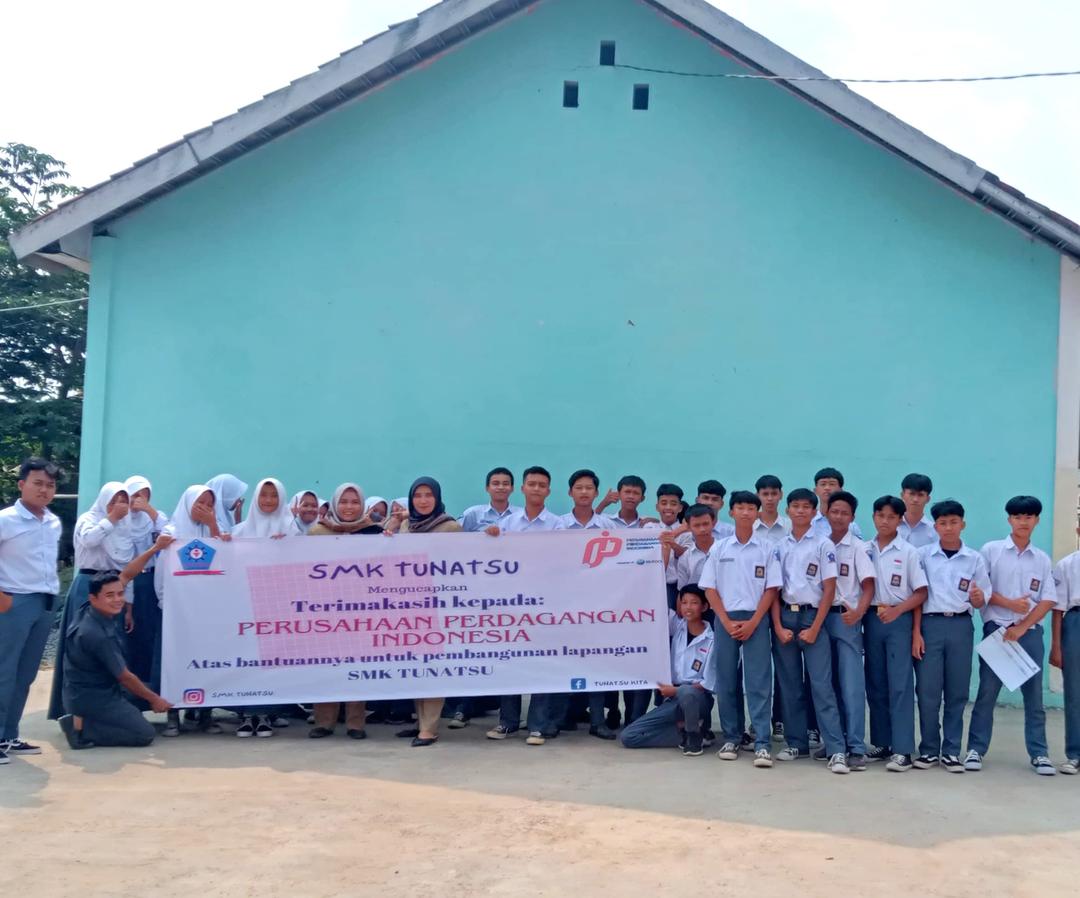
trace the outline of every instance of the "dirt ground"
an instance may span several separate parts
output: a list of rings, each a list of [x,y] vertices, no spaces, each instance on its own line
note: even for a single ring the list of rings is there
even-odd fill
[[[1080,893],[1080,777],[1039,778],[1027,769],[1020,711],[998,709],[993,750],[983,773],[958,776],[938,770],[890,774],[877,764],[864,773],[838,777],[813,760],[755,770],[748,755],[733,763],[706,756],[687,760],[674,750],[629,751],[578,732],[538,748],[527,748],[520,738],[497,744],[483,739],[489,720],[446,733],[434,748],[413,749],[393,737],[394,727],[373,726],[368,741],[308,740],[301,721],[266,740],[189,734],[144,748],[68,751],[55,724],[44,720],[50,673],[44,670],[33,690],[22,736],[43,746],[41,756],[15,758],[0,770],[0,884],[7,895],[160,896],[548,895],[552,896],[785,895],[1069,896]],[[1054,760],[1061,760],[1062,716],[1050,711],[1049,734]]]

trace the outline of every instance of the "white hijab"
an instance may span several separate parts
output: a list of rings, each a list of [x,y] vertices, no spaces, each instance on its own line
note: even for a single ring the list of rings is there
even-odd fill
[[[364,514],[370,517],[373,507],[381,502],[387,505],[387,511],[382,520],[386,520],[389,516],[390,505],[387,499],[379,496],[373,496],[368,498],[364,511]]]
[[[215,493],[215,515],[222,533],[230,533],[237,525],[233,511],[236,501],[245,497],[248,490],[248,484],[231,474],[220,474],[208,480],[206,485]]]
[[[233,537],[248,538],[270,537],[293,532],[293,517],[289,505],[286,501],[285,489],[282,483],[274,478],[265,478],[257,483],[252,501],[244,520],[232,530]],[[264,484],[271,484],[277,492],[278,504],[274,512],[267,514],[261,511],[258,506],[258,498]]]
[[[317,506],[316,512],[321,507],[322,501],[313,490],[301,490],[290,499],[289,508],[298,508],[301,501],[306,495],[310,495],[316,498]],[[318,522],[318,516],[309,524],[303,522],[298,514],[294,514],[292,524],[295,532],[305,536],[312,526]]]
[[[84,531],[96,525],[108,516],[108,507],[118,493],[126,491],[125,484],[117,481],[110,481],[102,486],[94,503],[89,510],[79,517],[74,534],[74,541],[79,544]],[[124,566],[134,558],[134,542],[130,528],[130,513],[118,522],[105,538],[103,546],[109,560],[119,567]]]
[[[392,510],[392,506],[396,505],[405,510],[408,510],[408,496],[403,496],[392,501],[391,506],[388,511]]]
[[[145,511],[130,511],[126,519],[133,539],[137,546],[150,541],[150,537],[155,525],[154,521]],[[124,482],[123,488],[128,494],[129,500],[133,500],[135,493],[143,489],[150,490],[152,496],[152,489],[150,481],[141,475],[133,475]]]
[[[210,491],[214,496],[214,506],[216,511],[219,501],[217,495],[209,485],[203,484],[188,486],[182,495],[168,524],[162,532],[179,540],[183,540],[195,538],[210,538],[211,534],[208,526],[194,521],[191,516],[191,511],[196,501],[203,493]]]

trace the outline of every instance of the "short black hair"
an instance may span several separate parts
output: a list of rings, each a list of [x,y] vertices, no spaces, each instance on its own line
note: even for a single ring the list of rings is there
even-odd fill
[[[588,478],[593,481],[594,487],[599,488],[599,479],[595,472],[589,469],[580,469],[571,474],[568,481],[569,488],[572,488],[577,481],[583,478]]]
[[[671,483],[662,483],[657,489],[656,494],[657,500],[663,496],[674,496],[680,500],[684,498],[684,491],[678,485]]]
[[[39,457],[30,457],[23,461],[19,469],[18,480],[26,480],[30,473],[37,471],[43,472],[47,476],[55,481],[59,478],[61,472],[59,466],[54,463]]]
[[[709,606],[708,598],[704,590],[697,583],[688,583],[679,590],[679,598],[685,595],[692,595],[697,596],[703,605],[707,607]]]
[[[933,487],[932,481],[930,477],[926,475],[917,473],[910,473],[901,480],[901,490],[905,489],[917,492],[921,492],[932,493]]]
[[[890,495],[885,495],[875,500],[873,504],[873,510],[875,513],[887,507],[892,509],[897,515],[902,516],[906,513],[906,504],[898,497]]]
[[[944,516],[957,516],[961,518],[965,518],[965,511],[963,505],[958,501],[954,499],[945,499],[934,504],[931,508],[931,517],[935,521]]]
[[[782,489],[782,482],[776,475],[766,474],[759,477],[755,484],[755,490],[759,491],[763,489]]]
[[[814,480],[815,486],[821,479],[836,479],[842,489],[844,485],[845,481],[841,472],[837,469],[833,467],[824,467],[817,472],[814,476]]]
[[[617,489],[620,490],[625,486],[639,488],[644,496],[646,489],[646,483],[642,478],[636,475],[625,475],[617,482]]]
[[[720,481],[713,479],[703,481],[699,484],[697,490],[698,494],[706,493],[720,496],[722,498],[726,495],[727,491]]]
[[[1005,505],[1006,514],[1010,516],[1015,515],[1030,515],[1039,516],[1042,512],[1042,503],[1037,497],[1031,496],[1021,495],[1012,497]]]
[[[490,485],[491,478],[498,475],[503,475],[509,477],[511,482],[512,487],[514,484],[514,475],[508,468],[499,466],[490,470],[486,476],[485,485],[486,486]]]
[[[761,504],[761,500],[755,493],[745,490],[737,490],[732,492],[729,501],[729,510],[734,508],[735,504],[751,504],[760,510]]]
[[[849,505],[853,514],[857,511],[858,501],[854,495],[849,492],[842,490],[837,490],[830,495],[827,500],[827,507],[831,509],[832,504],[837,501],[844,501]]]
[[[700,503],[696,503],[689,506],[684,516],[687,521],[691,518],[708,515],[712,520],[716,521],[716,511],[710,506]]]
[[[112,583],[121,582],[121,577],[118,571],[112,570],[97,572],[90,580],[89,591],[89,595],[98,595],[104,587]]]
[[[540,475],[546,477],[550,485],[551,477],[550,471],[541,466],[532,466],[525,469],[522,475],[522,482],[531,475]]]
[[[815,510],[818,505],[818,497],[813,491],[807,488],[796,488],[789,493],[787,497],[787,505],[790,506],[793,502],[800,501],[804,501],[809,502]]]

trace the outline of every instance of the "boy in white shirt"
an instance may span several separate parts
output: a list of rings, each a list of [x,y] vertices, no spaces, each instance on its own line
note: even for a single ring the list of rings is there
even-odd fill
[[[933,486],[930,476],[912,472],[902,479],[900,499],[904,502],[906,510],[899,527],[899,535],[906,541],[917,548],[933,543],[937,538],[932,519],[926,515],[924,510],[931,497]]]

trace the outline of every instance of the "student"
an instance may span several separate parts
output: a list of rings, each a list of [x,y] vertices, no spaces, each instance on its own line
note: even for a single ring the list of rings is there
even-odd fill
[[[52,623],[54,606],[59,589],[57,567],[61,522],[48,508],[55,495],[59,468],[53,463],[34,457],[23,462],[19,469],[17,484],[20,496],[13,505],[0,511],[0,766],[10,762],[9,755],[40,754],[40,748],[19,738],[19,727],[30,687],[37,675]]]
[[[677,587],[680,594],[686,586],[700,583],[701,575],[709,553],[716,541],[714,534],[715,520],[715,511],[709,506],[702,504],[695,504],[690,507],[686,515],[686,520],[693,541],[690,546],[678,559],[676,567],[677,577]]]
[[[1031,544],[1031,534],[1040,521],[1042,502],[1034,496],[1014,496],[1004,505],[1011,534],[1006,539],[987,542],[982,549],[992,585],[990,596],[982,612],[984,638],[1005,627],[1004,640],[1016,642],[1042,668],[1045,650],[1041,620],[1054,608],[1057,600],[1053,582],[1051,561],[1046,553]],[[964,764],[964,770],[979,771],[991,742],[994,708],[1003,683],[981,657],[979,667],[979,686],[969,722],[968,749]],[[1037,774],[1050,776],[1057,773],[1049,758],[1043,702],[1043,676],[1041,671],[1021,685],[1024,708],[1024,736],[1031,767]]]
[[[934,542],[937,538],[932,519],[925,514],[924,510],[930,499],[933,487],[930,477],[924,474],[912,473],[905,476],[901,483],[901,500],[905,503],[906,510],[899,527],[899,535],[912,546],[919,548]]]
[[[332,535],[376,535],[383,532],[384,524],[373,520],[365,514],[365,499],[362,489],[356,483],[346,482],[335,488],[326,517],[307,532],[309,536]],[[313,706],[314,725],[308,733],[309,738],[316,739],[332,736],[339,717],[341,702],[316,702]],[[366,701],[345,701],[345,724],[347,737],[356,740],[366,739]]]
[[[857,506],[857,499],[849,492],[838,490],[828,496],[828,514],[837,567],[837,580],[834,612],[827,615],[825,623],[833,646],[841,717],[847,747],[849,768],[856,772],[866,770],[865,719],[866,693],[862,620],[872,601],[875,589],[875,571],[865,543],[850,532]]]
[[[717,697],[721,726],[725,740],[717,756],[722,760],[737,760],[742,733],[738,725],[738,707],[736,683],[740,654],[743,662],[746,695],[755,736],[755,767],[771,767],[773,762],[769,750],[771,730],[772,678],[768,616],[782,584],[778,551],[754,535],[753,528],[761,501],[750,491],[734,491],[728,501],[736,532],[714,544],[704,565],[699,583],[720,624],[716,629],[716,686],[713,690]]]
[[[865,663],[871,742],[877,748],[868,755],[870,760],[886,761],[886,769],[892,772],[905,772],[911,769],[915,746],[914,715],[914,670],[912,654],[913,612],[926,601],[927,583],[917,549],[897,534],[906,509],[904,502],[895,496],[882,496],[873,503],[873,518],[877,536],[869,545],[869,554],[875,570],[875,591],[870,612],[864,617]]]
[[[318,520],[321,503],[315,491],[305,490],[295,494],[290,500],[289,506],[293,515],[293,532],[297,535],[306,535]]]
[[[828,758],[828,769],[837,775],[850,773],[834,686],[831,639],[825,623],[834,606],[837,573],[835,553],[831,541],[810,526],[818,505],[817,496],[807,488],[797,488],[789,494],[786,506],[793,530],[779,544],[784,601],[774,604],[771,614],[774,632],[773,657],[780,682],[781,702],[786,746],[776,755],[779,761],[792,761],[809,756],[808,710],[816,708],[816,719]]]
[[[638,513],[638,507],[644,499],[646,488],[645,480],[636,475],[626,475],[618,481],[616,489],[609,491],[596,507],[597,513],[602,513],[610,504],[619,503],[619,512],[610,518],[615,527],[622,528],[641,529],[650,519],[641,518]]]
[[[683,511],[683,491],[678,485],[663,482],[657,489],[656,509],[659,515],[659,521],[644,524],[644,529],[651,529],[673,534],[677,531],[681,531]],[[666,542],[661,534],[662,558],[665,568],[667,595],[669,609],[675,609],[678,595],[677,582],[677,557],[672,548],[673,538]]]
[[[221,534],[229,534],[242,519],[242,509],[245,497],[248,490],[248,484],[231,474],[220,474],[208,480],[206,486],[213,491],[215,498],[215,512]]]
[[[497,524],[519,509],[509,503],[509,498],[514,487],[514,478],[511,471],[504,467],[497,467],[488,472],[486,479],[486,490],[490,499],[489,503],[468,507],[458,519],[462,529],[467,532],[481,531],[492,524]]]
[[[416,479],[409,490],[407,516],[397,512],[384,529],[388,536],[396,532],[407,533],[438,533],[461,532],[463,528],[453,517],[446,513],[440,484],[432,477],[421,477]],[[400,737],[412,738],[412,747],[426,747],[437,743],[439,722],[445,698],[427,698],[415,700],[417,727],[405,729],[396,734]]]
[[[1059,768],[1061,773],[1071,775],[1080,774],[1080,551],[1071,554],[1059,561],[1053,571],[1057,597],[1057,603],[1053,616],[1052,643],[1049,662],[1062,670],[1064,697],[1066,759]]]
[[[60,621],[53,679],[51,686],[48,719],[57,720],[63,713],[64,645],[68,631],[88,606],[90,581],[97,573],[122,567],[133,559],[133,543],[125,522],[129,512],[129,497],[122,482],[114,481],[104,484],[91,508],[77,519],[73,535],[76,574],[69,587]],[[130,631],[133,627],[133,610],[129,604],[126,610],[115,623]]]
[[[725,511],[724,500],[726,489],[718,480],[706,480],[699,484],[695,504],[703,504],[713,509],[716,517],[716,522],[714,526],[714,538],[719,540],[734,534],[734,527],[725,521],[720,520],[721,514]],[[672,550],[678,559],[693,544],[693,539],[685,522],[681,530],[676,531],[676,540]]]
[[[964,767],[959,758],[963,733],[963,716],[970,689],[973,643],[972,608],[982,608],[992,589],[986,563],[978,552],[962,543],[961,534],[966,525],[963,506],[955,500],[949,499],[934,504],[931,509],[938,541],[918,549],[928,586],[926,603],[914,609],[912,650],[916,669],[916,689],[921,735],[914,767],[924,770],[939,764],[949,772],[964,773]]]
[[[128,564],[122,572],[106,571],[95,574],[88,588],[89,604],[84,614],[72,624],[65,646],[65,678],[62,703],[69,711],[58,720],[70,747],[75,750],[104,746],[142,747],[152,744],[156,731],[135,705],[125,697],[123,690],[140,699],[154,712],[168,712],[173,706],[131,672],[124,659],[119,634],[113,620],[125,607],[125,586],[141,572],[146,562],[173,542],[172,536],[159,536],[153,545]]]
[[[154,574],[155,556],[151,557],[130,585],[133,628],[127,634],[126,652],[129,668],[133,674],[156,691],[160,687],[152,682],[154,646],[160,632],[161,622],[161,611],[154,588]],[[124,482],[124,489],[130,500],[127,527],[135,556],[141,555],[151,547],[168,522],[167,516],[152,504],[152,489],[150,481],[140,475],[133,475]],[[136,707],[146,703],[136,700]]]
[[[559,516],[546,509],[545,503],[550,494],[551,474],[543,467],[531,466],[522,473],[521,491],[525,498],[525,505],[498,525],[490,525],[486,531],[491,535],[506,533],[529,533],[548,532],[563,529]],[[547,740],[557,736],[563,708],[557,694],[533,694],[530,698],[526,724],[527,730],[526,744],[533,746],[543,745]],[[485,734],[489,740],[503,740],[515,734],[520,728],[522,697],[518,695],[500,697],[499,723]]]
[[[758,478],[755,485],[755,490],[762,504],[758,519],[755,523],[755,533],[774,545],[778,545],[791,530],[791,521],[779,512],[779,504],[783,497],[783,489],[781,480],[774,475],[766,474]]]
[[[707,684],[715,682],[713,652],[715,633],[702,616],[708,608],[708,601],[701,587],[691,584],[682,589],[679,598],[679,614],[669,609],[669,633],[671,641],[671,683],[658,685],[664,699],[662,703],[626,727],[620,737],[625,748],[671,747],[681,746],[683,756],[694,757],[703,755],[704,734],[709,728],[712,707]]]
[[[389,512],[389,506],[387,500],[380,496],[372,496],[367,499],[367,503],[365,509],[365,514],[373,520],[377,522],[381,522],[387,519]]]
[[[831,467],[827,467],[818,471],[814,477],[814,491],[818,498],[819,510],[813,520],[812,526],[825,537],[829,537],[832,529],[826,515],[828,498],[831,493],[844,488],[844,477],[838,469]],[[858,539],[862,539],[862,533],[857,523],[853,521],[850,529],[852,534]]]
[[[407,514],[408,509],[407,504],[408,500],[407,497],[400,497],[391,501],[389,514],[393,515],[398,512]]]

